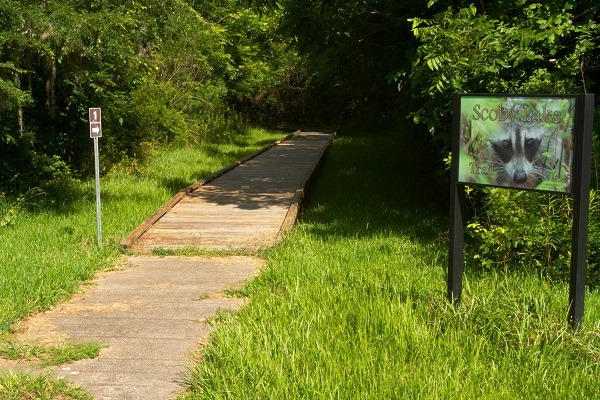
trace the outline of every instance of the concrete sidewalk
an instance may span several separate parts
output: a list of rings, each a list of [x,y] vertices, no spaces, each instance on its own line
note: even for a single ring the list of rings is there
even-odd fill
[[[240,285],[255,274],[263,264],[262,260],[250,257],[233,256],[220,258],[180,257],[129,257],[124,270],[107,273],[95,280],[89,290],[45,313],[32,317],[23,326],[27,340],[55,343],[62,340],[97,341],[108,346],[97,359],[82,360],[71,364],[53,368],[54,373],[80,385],[91,393],[96,400],[134,400],[170,399],[184,389],[181,383],[191,354],[199,343],[207,338],[210,330],[205,320],[220,310],[238,308],[244,304],[244,299],[225,297],[223,290]]]

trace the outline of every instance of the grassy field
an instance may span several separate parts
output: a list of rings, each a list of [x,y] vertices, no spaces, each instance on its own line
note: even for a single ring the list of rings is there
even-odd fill
[[[269,252],[267,268],[243,290],[252,301],[236,314],[224,313],[214,320],[217,327],[209,346],[198,353],[199,362],[189,368],[188,381],[190,388],[183,399],[272,399],[321,398],[325,399],[458,398],[522,399],[541,398],[596,398],[600,392],[600,297],[596,289],[587,293],[585,318],[581,331],[573,332],[567,326],[568,286],[563,282],[548,282],[535,271],[506,272],[466,268],[462,306],[454,308],[446,302],[447,228],[447,193],[430,181],[432,167],[424,149],[397,137],[340,137],[335,141],[322,170],[305,203],[303,218],[281,246]]]
[[[320,174],[305,201],[302,218],[279,247],[267,252],[268,264],[259,276],[240,292],[252,301],[237,313],[220,313],[213,321],[217,328],[208,347],[198,352],[199,362],[190,367],[186,400],[224,398],[236,399],[329,398],[357,399],[412,398],[595,398],[600,391],[600,296],[596,288],[587,293],[585,318],[581,331],[573,332],[566,327],[568,288],[565,282],[548,282],[535,271],[507,272],[466,268],[462,306],[451,307],[445,300],[447,243],[447,190],[431,182],[432,157],[414,141],[391,137],[340,137],[335,141]],[[256,131],[234,144],[172,149],[156,155],[147,166],[122,165],[103,178],[104,249],[97,249],[93,181],[67,187],[58,196],[42,195],[23,201],[38,204],[20,207],[12,200],[1,199],[4,210],[15,210],[11,222],[0,228],[0,320],[6,333],[12,322],[66,298],[97,270],[115,267],[118,242],[181,188],[282,136]],[[48,376],[34,377],[18,374],[0,375],[0,397],[17,399],[38,397],[82,400],[88,395]],[[0,350],[5,356],[50,359],[54,350],[14,344],[5,332]]]
[[[154,154],[147,165],[120,165],[101,178],[102,198],[103,249],[97,247],[95,196],[95,181],[63,185],[50,193],[37,193],[33,191],[19,199],[0,197],[0,357],[14,359],[40,359],[45,362],[64,362],[64,355],[77,346],[68,346],[64,349],[42,349],[37,345],[15,343],[10,333],[11,325],[23,317],[49,308],[58,302],[66,299],[98,271],[115,267],[119,255],[118,243],[179,190],[286,135],[286,133],[252,129],[245,135],[237,136],[233,142],[215,144],[205,144],[200,147],[171,148]],[[17,388],[24,382],[47,382],[48,378],[33,380],[13,374],[0,377],[0,398],[31,398],[2,392],[3,388]],[[100,154],[102,154],[102,143],[100,139]]]

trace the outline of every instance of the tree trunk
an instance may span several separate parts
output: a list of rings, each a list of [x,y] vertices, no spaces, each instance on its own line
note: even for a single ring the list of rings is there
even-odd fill
[[[23,107],[21,101],[17,100],[17,115],[19,127],[19,137],[22,138],[24,134],[24,126]],[[20,90],[21,88],[21,80],[19,72],[14,71],[13,76],[13,83],[15,87]],[[15,59],[15,66],[19,69],[19,58],[18,55]]]
[[[45,85],[46,91],[46,104],[50,112],[52,113],[55,105],[55,85],[57,69],[56,65],[56,61],[54,57],[50,56],[45,56],[45,62],[47,66],[48,76],[47,76]]]

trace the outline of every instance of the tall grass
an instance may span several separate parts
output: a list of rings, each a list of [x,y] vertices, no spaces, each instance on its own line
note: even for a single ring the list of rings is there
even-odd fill
[[[188,379],[190,390],[182,397],[186,399],[222,398],[241,399],[322,398],[382,399],[395,398],[595,398],[600,392],[600,343],[598,293],[595,289],[587,293],[586,316],[581,331],[573,332],[567,326],[567,283],[545,281],[535,270],[510,272],[466,270],[462,305],[453,308],[446,300],[447,224],[446,191],[436,187],[430,177],[431,166],[426,149],[397,138],[341,137],[335,141],[320,176],[307,199],[302,220],[284,242],[270,253],[268,265],[246,289],[252,300],[236,314],[222,313],[209,346],[200,352],[200,361],[190,368]]]
[[[0,216],[4,222],[0,227],[0,330],[8,330],[15,321],[32,313],[46,309],[74,293],[81,283],[91,278],[96,271],[113,267],[118,256],[118,243],[176,192],[200,179],[282,137],[286,134],[255,129],[226,143],[158,150],[147,164],[139,165],[132,163],[117,166],[101,178],[103,249],[97,247],[95,196],[95,183],[91,181],[77,183],[67,182],[40,195],[15,198],[0,198]],[[102,156],[102,142],[100,138],[100,153]]]

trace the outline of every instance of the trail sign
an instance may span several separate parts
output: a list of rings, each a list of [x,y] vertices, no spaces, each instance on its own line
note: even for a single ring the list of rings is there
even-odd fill
[[[89,113],[90,133],[90,137],[93,138],[102,137],[101,113],[101,108],[89,108]]]
[[[89,108],[90,137],[94,140],[95,175],[96,187],[96,200],[97,222],[98,242],[98,246],[102,248],[102,233],[101,214],[100,191],[99,157],[98,138],[102,137],[101,114],[101,108]]]
[[[453,102],[453,125],[450,212],[449,256],[447,282],[447,295],[449,301],[456,304],[460,302],[462,289],[464,231],[466,215],[466,185],[486,185],[521,190],[561,193],[572,197],[573,223],[572,232],[570,284],[568,311],[569,324],[576,329],[580,326],[583,316],[587,254],[594,104],[594,94],[559,95],[472,94],[455,94]]]

